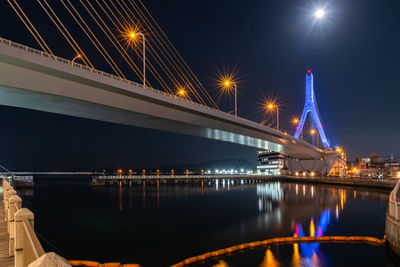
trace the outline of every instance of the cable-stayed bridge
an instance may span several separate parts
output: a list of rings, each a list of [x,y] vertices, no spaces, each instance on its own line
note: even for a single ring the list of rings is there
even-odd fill
[[[35,2],[20,2],[14,1],[6,1],[42,50],[38,50],[0,37],[0,104],[147,128],[190,135],[239,144],[281,153],[288,156],[287,164],[292,173],[303,170],[311,171],[318,169],[320,173],[328,173],[335,161],[341,155],[332,150],[323,129],[315,99],[312,74],[309,70],[306,76],[306,99],[303,114],[294,137],[275,129],[221,111],[216,103],[183,59],[141,1],[130,1],[110,0],[101,2],[88,0],[76,2],[65,0],[54,2],[39,0]],[[29,17],[36,17],[41,13],[56,30],[50,36],[59,33],[63,40],[51,46],[52,39],[40,33]],[[298,138],[303,131],[304,122],[309,112],[311,114],[312,126],[318,129],[317,140],[321,138],[324,150]],[[235,115],[236,111],[237,82],[231,74],[221,75],[223,83],[235,88]],[[72,61],[56,56],[59,52],[59,44],[76,53]],[[35,7],[39,9],[38,13],[30,13]],[[142,85],[130,80],[140,80]],[[95,68],[106,69],[106,73]]]
[[[245,119],[184,99],[174,95],[155,90],[110,74],[87,67],[8,40],[0,39],[0,104],[80,117],[185,134],[245,145],[280,152],[293,157],[305,159],[319,159],[324,157],[324,151],[302,140],[294,138],[284,133]]]

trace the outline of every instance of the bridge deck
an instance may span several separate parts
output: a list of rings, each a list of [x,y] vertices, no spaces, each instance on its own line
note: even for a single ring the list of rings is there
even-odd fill
[[[14,258],[9,256],[8,254],[9,246],[9,239],[7,231],[7,226],[5,220],[5,216],[3,203],[4,202],[0,201],[0,266],[5,267],[13,267],[14,265]],[[1,192],[0,197],[2,200],[2,194]]]

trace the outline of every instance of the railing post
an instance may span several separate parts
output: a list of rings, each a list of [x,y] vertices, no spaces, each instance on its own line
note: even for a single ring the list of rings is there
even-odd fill
[[[9,220],[8,219],[9,202],[9,198],[12,197],[12,196],[17,194],[15,190],[10,186],[7,190],[5,194],[6,194],[5,203],[4,201],[5,215],[5,221]]]
[[[29,209],[25,208],[21,208],[16,212],[14,217],[15,221],[14,227],[15,229],[14,250],[15,251],[14,258],[14,267],[24,267],[28,266],[29,263],[24,263],[24,250],[23,246],[24,234],[23,220],[26,219],[29,221],[33,229],[34,215]]]
[[[14,254],[14,248],[15,230],[14,226],[15,222],[15,214],[21,207],[22,200],[19,196],[15,195],[13,195],[13,196],[9,198],[8,220],[7,226],[9,234],[9,256],[15,255]]]
[[[7,200],[7,191],[10,187],[10,186],[8,182],[4,177],[2,182],[3,186],[3,202],[5,207],[5,203]]]
[[[53,252],[51,252],[43,255],[39,258],[37,259],[33,262],[28,265],[28,267],[46,267],[50,266],[65,267],[71,267],[72,265],[65,259]]]

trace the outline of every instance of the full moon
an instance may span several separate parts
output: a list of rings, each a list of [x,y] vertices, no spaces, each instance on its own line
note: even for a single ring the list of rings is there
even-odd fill
[[[325,13],[326,12],[322,9],[318,9],[317,11],[316,9],[315,16],[319,19],[321,18],[324,17]]]

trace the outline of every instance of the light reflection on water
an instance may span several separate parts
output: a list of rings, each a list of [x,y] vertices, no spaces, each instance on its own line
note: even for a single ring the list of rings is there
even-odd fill
[[[317,203],[323,204],[323,211],[319,214],[315,218],[318,223],[314,223],[314,215],[310,218],[307,231],[304,231],[302,221],[296,222],[293,237],[315,236],[319,237],[323,236],[330,224],[335,221],[339,220],[340,213],[345,209],[347,200],[347,195],[352,195],[354,200],[357,198],[357,191],[337,188],[327,190],[331,193],[330,197],[325,194],[320,195],[325,199],[316,199]],[[270,214],[278,214],[276,222],[280,223],[281,215],[280,211],[282,207],[281,202],[288,202],[290,197],[297,197],[299,194],[299,184],[294,184],[294,195],[290,195],[293,185],[291,184],[283,184],[284,189],[280,182],[264,184],[257,185],[258,208],[260,212],[266,212]],[[292,243],[291,261],[289,265],[294,267],[307,266],[331,266],[332,262],[327,262],[323,251],[320,251],[320,243]],[[279,255],[275,256],[271,248],[267,248],[261,263],[257,266],[262,267],[267,267],[283,266],[279,259]],[[302,199],[307,198],[314,199],[314,186],[301,185],[302,191]],[[387,196],[369,192],[362,192],[359,196],[364,199],[370,197],[385,201]],[[215,267],[228,267],[232,266],[221,258],[217,264],[211,265]],[[368,264],[365,266],[374,266]],[[330,220],[334,217],[334,221]]]
[[[363,235],[374,235],[380,238],[384,235],[384,220],[379,220],[384,214],[388,196],[387,192],[346,189],[333,186],[273,182],[261,184],[247,184],[244,180],[235,181],[227,179],[213,183],[203,181],[197,185],[165,185],[158,183],[151,184],[147,182],[105,187],[91,187],[86,184],[77,185],[68,181],[61,183],[39,182],[34,190],[21,191],[25,206],[34,211],[36,230],[70,259],[85,259],[106,262],[118,261],[128,263],[139,263],[145,266],[166,266],[192,256],[238,244],[282,236]],[[286,261],[289,266],[324,266],[329,263],[326,258],[332,253],[319,244],[292,244],[289,252],[283,253],[284,247],[278,251],[273,248],[260,250],[257,255],[245,260],[247,265],[237,264],[228,259],[220,259],[230,266],[272,266]],[[217,261],[205,265],[212,266],[219,263]],[[55,214],[55,209],[64,211]],[[54,226],[55,220],[59,226]]]

